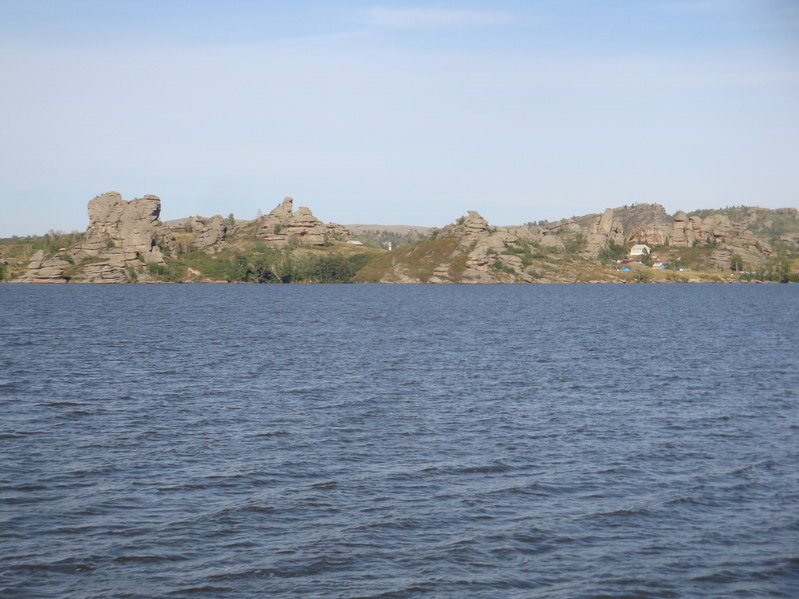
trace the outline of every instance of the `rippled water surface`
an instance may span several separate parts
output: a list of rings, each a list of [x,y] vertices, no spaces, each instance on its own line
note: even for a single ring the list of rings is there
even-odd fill
[[[798,597],[799,590],[799,285],[545,286],[258,286],[250,285],[78,286],[2,285],[0,293],[0,591],[2,597],[563,597]]]

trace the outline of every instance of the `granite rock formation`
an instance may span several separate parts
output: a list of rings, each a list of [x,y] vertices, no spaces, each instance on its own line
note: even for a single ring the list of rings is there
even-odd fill
[[[69,279],[64,276],[64,272],[70,265],[69,261],[64,260],[60,252],[53,257],[47,258],[43,250],[39,250],[32,255],[26,271],[21,277],[17,278],[14,282],[25,283],[67,283]]]
[[[287,196],[282,202],[268,214],[260,218],[257,233],[257,237],[264,240],[270,248],[284,248],[291,242],[301,245],[322,246],[332,238],[343,239],[350,237],[349,231],[341,225],[334,223],[325,224],[314,216],[310,209],[306,207],[301,207],[294,213],[293,208],[293,198]]]
[[[194,216],[188,220],[188,225],[193,233],[193,237],[191,241],[192,249],[197,249],[209,254],[213,254],[226,248],[227,246],[224,242],[228,229],[225,219],[220,215],[216,215],[211,218],[206,218],[199,216]]]

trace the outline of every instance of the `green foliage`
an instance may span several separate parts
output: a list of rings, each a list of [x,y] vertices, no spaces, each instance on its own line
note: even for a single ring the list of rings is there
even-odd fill
[[[432,235],[412,244],[403,247],[396,251],[372,254],[363,267],[358,270],[356,278],[357,282],[378,282],[397,264],[401,264],[403,273],[410,277],[425,282],[431,278],[436,267],[443,263],[450,262],[450,276],[457,281],[465,268],[466,258],[462,253],[453,257],[459,241],[456,236],[444,236]]]
[[[640,270],[636,270],[633,279],[635,283],[649,283],[649,275],[646,271]]]
[[[783,255],[772,258],[769,264],[766,276],[768,280],[778,282],[786,283],[790,281],[792,275],[789,262],[785,256]]]
[[[583,234],[577,234],[572,238],[566,241],[565,242],[564,254],[576,255],[578,251],[579,251],[583,244]]]
[[[677,258],[671,261],[671,269],[676,270],[684,269],[688,268],[688,263],[685,259],[681,257],[677,257]]]
[[[392,250],[396,250],[421,239],[421,238],[416,232],[402,233],[398,233],[389,231],[375,230],[368,230],[354,236],[354,238],[361,242],[367,247],[388,249],[390,242]],[[341,241],[345,240],[339,234],[338,238],[334,233],[334,239]]]
[[[609,240],[607,245],[601,249],[598,255],[598,259],[602,264],[607,264],[621,260],[627,257],[627,252],[624,246],[615,243],[611,240]]]
[[[352,282],[359,265],[363,263],[363,259],[352,260],[339,253],[333,252],[325,253],[309,253],[299,256],[285,256],[272,263],[270,273],[274,277],[272,281],[286,283],[299,282],[322,283],[348,283]],[[269,282],[267,279],[259,282]]]
[[[276,235],[280,234],[281,230],[282,230],[282,226],[280,223],[276,223],[273,228],[273,234]]]
[[[233,213],[231,212],[225,220],[225,223],[227,227],[231,228],[235,226],[235,217]]]
[[[506,273],[512,275],[517,275],[516,271],[511,267],[502,263],[498,258],[491,264],[491,268],[494,270]]]
[[[275,249],[269,249],[261,242],[248,250],[235,254],[218,254],[210,256],[200,252],[194,252],[182,255],[180,260],[169,265],[181,264],[184,275],[188,268],[198,271],[204,278],[229,282],[256,283],[286,283],[303,282],[326,283],[348,283],[353,281],[355,274],[369,262],[370,254],[355,254],[348,257],[338,252],[304,251],[295,255]],[[161,280],[170,275],[163,271],[163,267],[150,265]]]
[[[746,272],[741,275],[741,279],[748,281],[768,281],[785,283],[792,282],[799,282],[799,273],[793,273],[789,262],[786,256],[780,255],[773,258],[765,268],[759,268],[753,272]]]
[[[515,245],[510,245],[502,254],[520,256],[522,263],[522,267],[527,268],[532,264],[534,259],[543,259],[547,257],[547,253],[541,249],[539,244],[535,242],[531,243],[521,240]]]
[[[739,272],[743,270],[743,258],[739,255],[736,254],[731,257],[730,265],[730,269],[733,271]]]
[[[167,264],[149,263],[147,266],[148,273],[154,278],[166,282],[181,282],[185,279],[186,269],[185,265],[174,262]]]
[[[524,242],[520,242],[517,246],[516,244],[507,246],[506,250],[502,253],[506,255],[518,255],[520,256],[530,252],[527,246]]]
[[[0,262],[0,281],[6,280],[5,279],[6,275],[6,266],[5,264]]]

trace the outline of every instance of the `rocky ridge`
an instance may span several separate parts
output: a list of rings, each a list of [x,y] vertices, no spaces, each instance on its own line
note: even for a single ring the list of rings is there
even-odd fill
[[[636,204],[554,222],[502,227],[492,225],[474,210],[444,228],[415,232],[400,240],[397,231],[377,239],[375,230],[364,229],[364,246],[342,225],[320,222],[306,206],[294,211],[292,198],[287,197],[268,214],[251,221],[237,221],[233,218],[193,216],[166,224],[160,221],[161,200],[152,194],[126,202],[117,192],[107,192],[88,202],[89,228],[76,239],[52,243],[27,254],[23,262],[5,257],[0,243],[0,276],[15,282],[84,282],[107,283],[176,281],[257,280],[298,280],[285,274],[287,269],[303,267],[305,276],[312,271],[307,252],[317,250],[319,260],[333,252],[346,257],[361,252],[353,280],[393,283],[486,283],[613,282],[626,280],[613,262],[625,257],[631,244],[644,244],[657,249],[655,258],[673,267],[690,260],[702,270],[723,273],[735,269],[765,270],[778,255],[792,260],[799,256],[799,212],[794,209],[768,210],[750,206],[670,215],[659,204]],[[315,267],[325,281],[351,271],[346,260]],[[402,249],[387,242],[402,241]]]

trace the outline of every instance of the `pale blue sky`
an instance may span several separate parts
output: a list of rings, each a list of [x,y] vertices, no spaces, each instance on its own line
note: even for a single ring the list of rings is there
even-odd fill
[[[744,204],[799,208],[799,2],[792,0],[593,0],[389,2],[351,0],[275,2],[257,1],[0,0],[0,237],[86,228],[86,202],[99,193],[116,189],[128,200],[151,193],[162,197],[162,219],[218,213],[252,219],[259,208],[266,213],[289,194],[325,221],[443,226],[471,209],[498,225],[565,217],[636,202],[659,202],[672,211]]]

